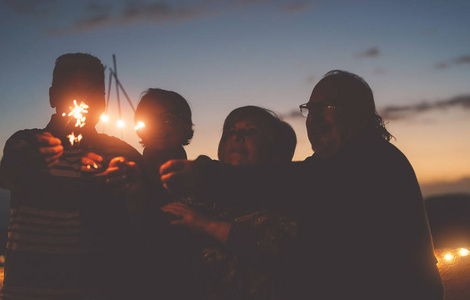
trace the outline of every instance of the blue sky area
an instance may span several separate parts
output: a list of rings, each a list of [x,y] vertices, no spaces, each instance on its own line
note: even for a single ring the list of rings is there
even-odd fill
[[[176,91],[185,97],[191,105],[196,134],[187,149],[190,159],[202,154],[215,158],[224,118],[232,109],[249,104],[262,106],[280,113],[296,130],[299,141],[294,160],[303,160],[312,153],[306,135],[304,120],[297,112],[299,104],[306,103],[314,86],[328,70],[343,69],[364,77],[374,91],[378,110],[383,115],[396,139],[394,143],[406,154],[414,167],[425,195],[447,192],[470,192],[470,109],[470,17],[470,1],[363,1],[359,0],[341,1],[246,1],[68,1],[0,0],[0,145],[18,129],[45,127],[53,110],[49,107],[48,94],[55,59],[64,53],[85,52],[99,57],[105,65],[112,67],[112,55],[116,53],[119,77],[135,106],[142,91],[151,87]],[[122,108],[126,128],[120,132],[113,123],[118,120],[115,89],[112,89],[109,113],[112,122],[104,128],[100,123],[96,129],[122,138],[141,151],[134,131],[132,109],[123,101]]]

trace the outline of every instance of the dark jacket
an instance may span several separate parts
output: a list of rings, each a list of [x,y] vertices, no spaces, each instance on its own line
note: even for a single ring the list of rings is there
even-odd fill
[[[414,171],[406,158],[395,146],[381,139],[368,135],[362,135],[331,158],[322,159],[314,155],[303,162],[297,162],[287,166],[247,167],[236,167],[222,166],[206,159],[198,159],[195,165],[199,183],[197,192],[199,199],[243,205],[261,205],[286,209],[299,217],[301,246],[293,254],[289,265],[291,269],[284,278],[286,299],[298,298],[345,299],[443,299],[443,290],[433,251],[432,241],[420,189]]]

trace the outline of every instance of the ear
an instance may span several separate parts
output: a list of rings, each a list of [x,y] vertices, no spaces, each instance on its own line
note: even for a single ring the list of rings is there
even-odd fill
[[[57,107],[56,106],[56,95],[55,97],[56,93],[54,87],[51,86],[49,89],[49,94],[50,106],[53,108]]]

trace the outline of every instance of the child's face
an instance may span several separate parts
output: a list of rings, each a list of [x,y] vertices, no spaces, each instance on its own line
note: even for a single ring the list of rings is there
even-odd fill
[[[142,140],[146,147],[161,150],[174,148],[182,145],[187,135],[188,130],[188,126],[176,113],[173,108],[163,103],[153,103],[150,109],[141,115],[141,120],[136,120],[137,122],[141,122],[145,125],[137,130],[137,134]]]

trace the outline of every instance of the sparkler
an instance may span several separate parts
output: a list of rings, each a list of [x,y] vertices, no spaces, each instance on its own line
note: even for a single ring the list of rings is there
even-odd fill
[[[83,102],[82,102],[78,105],[76,100],[73,100],[73,102],[74,106],[70,106],[70,111],[68,114],[64,113],[62,115],[63,117],[67,116],[75,118],[76,121],[74,126],[80,128],[84,127],[85,126],[86,116],[85,116],[88,112],[88,110],[89,106]],[[73,131],[72,133],[67,136],[71,145],[77,144],[78,145],[83,136],[79,133],[76,137]]]

